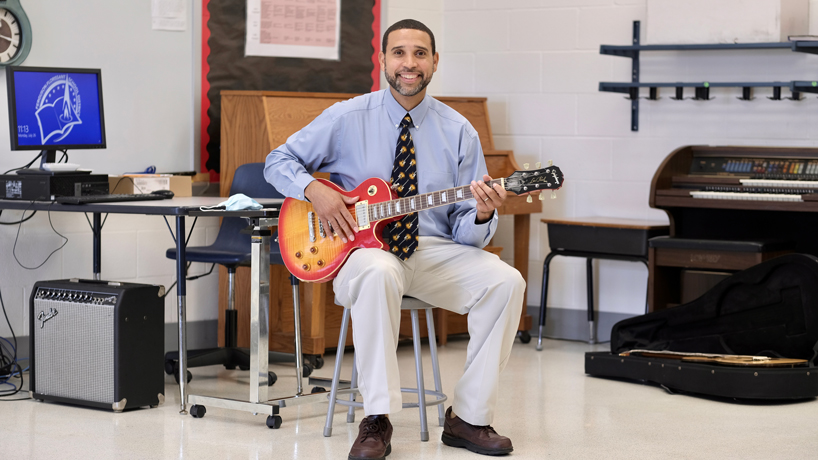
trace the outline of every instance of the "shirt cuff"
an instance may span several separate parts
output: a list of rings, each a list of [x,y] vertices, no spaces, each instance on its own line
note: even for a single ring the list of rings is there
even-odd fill
[[[289,190],[290,193],[288,195],[303,201],[307,201],[305,194],[305,188],[316,178],[305,172],[298,175],[295,180],[292,184]]]

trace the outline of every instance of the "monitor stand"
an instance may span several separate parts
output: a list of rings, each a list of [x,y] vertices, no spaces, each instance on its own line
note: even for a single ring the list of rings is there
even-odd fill
[[[40,160],[40,170],[45,170],[47,169],[43,166],[47,163],[56,163],[56,150],[42,150],[40,153],[41,162]]]

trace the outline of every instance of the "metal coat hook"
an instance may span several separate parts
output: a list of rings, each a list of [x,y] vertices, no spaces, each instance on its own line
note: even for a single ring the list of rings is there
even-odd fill
[[[781,87],[777,86],[773,88],[773,95],[772,97],[768,97],[768,99],[773,100],[781,100]]]
[[[742,87],[742,95],[741,97],[737,97],[737,99],[747,101],[751,101],[755,99],[752,95],[752,87]]]
[[[675,96],[670,99],[677,100],[684,100],[684,87],[675,87]]]
[[[708,83],[705,83],[703,87],[695,87],[695,96],[692,100],[703,101],[708,101],[716,98],[710,98],[709,93],[710,88]]]
[[[802,101],[801,93],[796,91],[793,91],[791,97],[785,98],[786,99],[794,101]]]

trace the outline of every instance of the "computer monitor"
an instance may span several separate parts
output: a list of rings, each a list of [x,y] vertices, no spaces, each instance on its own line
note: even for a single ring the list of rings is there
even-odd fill
[[[100,69],[83,69],[8,66],[6,69],[11,150],[41,150],[41,165],[56,162],[56,151],[71,149],[99,149],[106,148],[101,77]]]

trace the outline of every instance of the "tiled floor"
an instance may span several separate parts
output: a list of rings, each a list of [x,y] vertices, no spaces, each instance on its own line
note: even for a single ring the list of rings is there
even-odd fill
[[[589,377],[583,373],[583,353],[590,350],[606,350],[608,346],[548,340],[542,353],[535,351],[533,344],[516,344],[509,364],[502,376],[503,393],[494,425],[499,432],[513,438],[515,450],[511,457],[530,459],[628,459],[747,458],[772,459],[816,458],[818,450],[818,401],[783,404],[747,404],[669,394],[658,387]],[[0,402],[0,459],[155,459],[168,458],[219,459],[345,459],[357,431],[357,424],[346,424],[343,408],[338,409],[331,438],[322,437],[327,403],[282,408],[284,423],[277,431],[265,427],[265,416],[211,408],[202,420],[178,414],[178,387],[171,377],[166,377],[167,402],[161,408],[136,410],[118,414],[107,411],[34,401]],[[392,416],[394,428],[392,459],[476,459],[482,456],[441,445],[436,411],[429,409],[430,442],[419,442],[417,411],[408,409]],[[248,374],[216,367],[193,369],[192,394],[211,394],[246,399]],[[439,350],[445,392],[450,394],[462,370],[467,341],[455,340]],[[279,378],[270,397],[284,396],[294,391],[292,368],[273,366]],[[403,344],[399,349],[404,386],[413,386],[412,346]],[[328,354],[324,368],[314,374],[329,377],[335,359]],[[346,376],[351,368],[350,358],[344,365]],[[428,348],[423,346],[427,356],[424,368],[429,369]],[[431,385],[431,375],[427,373],[427,385]]]

